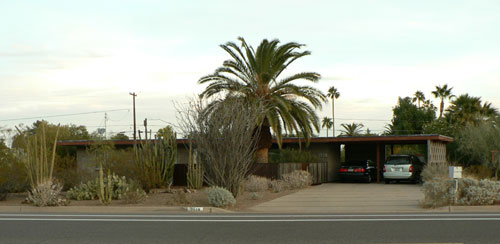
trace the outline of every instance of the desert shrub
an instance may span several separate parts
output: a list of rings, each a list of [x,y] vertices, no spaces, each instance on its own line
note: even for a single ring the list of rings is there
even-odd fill
[[[68,199],[79,200],[94,200],[98,198],[99,184],[99,178],[81,184],[68,190],[67,195]],[[119,176],[113,173],[111,177],[113,191],[112,195],[112,199],[121,199],[125,194],[129,192],[143,189],[135,181],[128,179],[124,176]],[[108,179],[105,177],[103,178],[104,184],[107,184]]]
[[[485,179],[480,181],[472,179],[461,179],[459,182],[458,204],[463,205],[489,205],[496,204],[500,203],[500,182]]]
[[[48,181],[43,183],[39,184],[29,192],[28,197],[28,202],[40,207],[45,206],[55,206],[64,205],[65,201],[58,197],[62,189],[62,185],[51,181]]]
[[[310,152],[308,151],[303,150],[287,149],[283,149],[279,150],[273,150],[269,152],[269,162],[272,163],[317,163],[318,161],[318,157]]]
[[[5,201],[7,198],[9,192],[8,190],[7,183],[0,183],[0,201]]]
[[[447,179],[449,177],[448,173],[449,169],[447,164],[426,164],[421,174],[422,180],[425,182],[427,182],[435,180]]]
[[[286,189],[286,185],[284,181],[280,180],[274,180],[270,181],[269,185],[272,192],[277,193],[282,191]]]
[[[223,100],[215,100],[208,105],[200,100],[190,103],[185,111],[180,111],[180,125],[185,135],[189,135],[189,139],[196,147],[200,164],[203,168],[205,182],[211,186],[220,186],[230,191],[234,196],[238,196],[241,190],[244,190],[243,185],[251,166],[255,159],[258,138],[254,135],[259,135],[261,126],[255,122],[259,121],[260,115],[265,111],[265,107],[250,101],[230,96]]]
[[[463,173],[464,177],[472,178],[480,180],[483,179],[489,179],[493,177],[494,173],[494,172],[489,166],[483,165],[471,165],[471,166],[464,168],[464,169]]]
[[[290,173],[284,174],[283,173],[282,178],[283,180],[286,184],[288,188],[293,189],[298,189],[306,187],[312,185],[313,181],[311,174],[309,172],[300,170],[296,170]]]
[[[254,175],[250,175],[252,176],[249,176],[244,185],[247,192],[255,192],[266,191],[269,187],[269,179],[262,177]]]
[[[208,201],[211,206],[218,207],[225,207],[234,205],[236,202],[235,198],[233,197],[232,193],[225,189],[220,187],[211,187],[207,189],[208,199]]]
[[[11,158],[8,160],[4,158],[0,158],[0,185],[2,185],[2,189],[10,193],[19,192],[24,192],[30,188],[29,182],[27,176],[26,169],[23,163],[17,159]]]
[[[143,202],[146,200],[147,196],[146,192],[141,188],[137,188],[127,192],[122,196],[122,200],[129,204],[134,204]]]
[[[453,180],[449,179],[446,180],[442,179],[443,180],[428,181],[423,184],[422,190],[424,194],[424,199],[422,203],[423,207],[432,207],[432,208],[450,205],[452,203],[454,195],[453,192],[453,185],[455,184]]]

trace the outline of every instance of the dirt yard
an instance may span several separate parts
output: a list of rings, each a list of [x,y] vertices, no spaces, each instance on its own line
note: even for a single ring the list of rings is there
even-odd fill
[[[127,203],[123,200],[113,200],[111,206],[163,206],[182,206],[205,207],[210,206],[208,203],[208,198],[205,189],[187,192],[185,188],[179,187],[175,187],[168,191],[165,189],[155,189],[150,192],[144,202],[135,204],[131,204]],[[299,190],[285,190],[276,194],[269,191],[257,192],[257,197],[253,197],[253,193],[245,192],[238,197],[236,205],[226,209],[233,211],[244,211],[249,208],[258,204],[266,202],[298,191]],[[8,195],[6,201],[0,201],[0,206],[13,206],[22,205],[27,196],[27,193],[13,193]],[[84,200],[82,201],[70,200],[70,206],[101,206],[99,200]],[[64,198],[65,193],[61,194],[61,198]]]

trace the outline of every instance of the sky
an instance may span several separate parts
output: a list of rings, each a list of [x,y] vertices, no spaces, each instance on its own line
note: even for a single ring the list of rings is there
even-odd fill
[[[283,43],[295,41],[307,45],[302,49],[311,51],[312,55],[299,59],[287,70],[288,74],[305,71],[321,73],[322,79],[313,86],[326,93],[330,86],[335,86],[341,95],[335,102],[335,124],[338,135],[341,123],[362,123],[373,132],[381,133],[392,117],[392,110],[399,97],[411,96],[419,89],[439,107],[439,101],[430,94],[438,84],[451,86],[455,95],[467,93],[492,103],[497,109],[500,104],[500,1],[421,0],[345,1],[176,1],[161,0],[53,1],[2,0],[0,4],[0,125],[2,131],[20,124],[30,125],[37,120],[44,119],[52,123],[86,125],[90,133],[106,126],[109,135],[120,131],[132,136],[132,97],[129,92],[137,92],[136,103],[137,122],[139,126],[146,117],[153,132],[169,124],[177,125],[177,111],[205,88],[197,83],[200,77],[211,73],[230,57],[218,46],[230,41],[236,42],[239,35],[255,48],[264,39],[278,39]],[[319,117],[331,116],[331,102],[316,111]],[[320,135],[325,137],[326,131],[322,128]]]

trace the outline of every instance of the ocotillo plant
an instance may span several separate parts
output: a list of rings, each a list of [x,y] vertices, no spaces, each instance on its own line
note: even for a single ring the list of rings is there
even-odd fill
[[[148,191],[153,188],[166,186],[170,187],[172,183],[175,163],[177,159],[177,148],[176,133],[172,130],[163,131],[162,135],[151,141],[142,142],[135,147],[136,161],[138,167],[143,175],[142,180],[143,187]]]
[[[25,140],[26,152],[24,159],[27,171],[31,186],[33,189],[40,185],[44,183],[52,180],[54,166],[56,151],[56,146],[59,130],[59,125],[57,128],[56,134],[52,145],[48,145],[46,135],[45,125],[42,122],[41,127],[41,133],[32,135],[28,135],[28,132],[22,132]],[[48,160],[50,155],[50,161]]]
[[[192,144],[190,140],[189,149],[189,154],[188,165],[187,178],[188,188],[193,189],[200,189],[203,185],[203,169],[201,164],[196,164],[195,162],[197,155],[194,155],[192,149]]]

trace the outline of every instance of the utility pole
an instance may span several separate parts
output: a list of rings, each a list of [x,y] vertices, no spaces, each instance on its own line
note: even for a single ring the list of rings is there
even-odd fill
[[[105,139],[107,139],[107,119],[108,121],[107,113],[105,113],[104,123],[105,129]]]
[[[144,119],[145,134],[145,138],[146,142],[148,138],[147,133],[148,135],[147,124],[147,118]]]
[[[136,116],[135,103],[135,99],[137,95],[134,91],[133,93],[128,93],[133,96],[133,116],[134,128],[133,135],[134,141],[134,145],[136,142]]]

